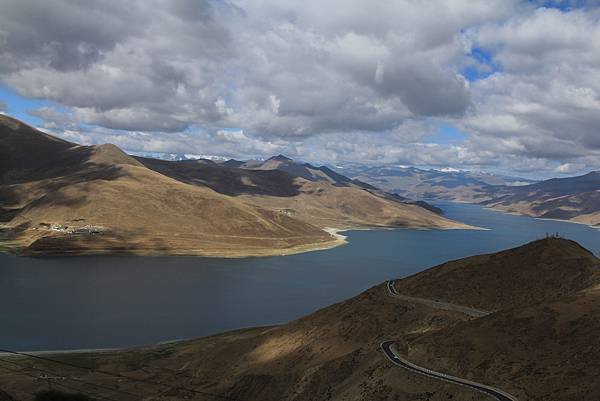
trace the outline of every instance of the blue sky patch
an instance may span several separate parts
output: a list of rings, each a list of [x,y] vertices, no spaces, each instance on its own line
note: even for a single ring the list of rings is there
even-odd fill
[[[4,86],[0,86],[0,101],[4,102],[6,106],[6,114],[32,125],[40,125],[44,122],[39,118],[30,114],[29,111],[43,107],[53,106],[54,104],[51,102],[43,100],[37,100],[29,99],[19,95],[14,91]]]
[[[430,143],[452,145],[458,144],[466,139],[467,135],[452,125],[448,124],[441,124],[437,132],[430,136],[426,142],[426,143]]]
[[[557,9],[561,11],[567,12],[574,9],[579,8],[584,8],[591,2],[588,0],[528,0],[528,2],[537,6],[540,7]]]
[[[486,78],[495,73],[502,70],[501,69],[500,65],[494,62],[492,53],[480,47],[474,46],[468,55],[474,62],[473,64],[466,67],[461,71],[462,75],[469,81],[471,82]]]

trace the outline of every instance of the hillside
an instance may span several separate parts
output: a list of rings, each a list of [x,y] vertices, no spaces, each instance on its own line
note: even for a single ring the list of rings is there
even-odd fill
[[[596,171],[581,176],[564,178],[556,178],[521,187],[493,187],[488,189],[488,199],[481,203],[487,206],[507,212],[523,214],[544,218],[567,220],[600,227],[600,172]]]
[[[135,393],[148,400],[177,399],[200,393],[216,394],[230,399],[271,401],[280,400],[306,401],[319,399],[340,400],[462,400],[481,401],[491,399],[468,388],[421,376],[391,364],[381,351],[381,341],[395,340],[397,353],[419,365],[500,388],[522,401],[570,401],[593,400],[600,398],[600,386],[595,379],[600,371],[600,347],[596,339],[600,329],[600,260],[572,241],[549,238],[495,254],[483,255],[446,263],[408,278],[395,280],[395,288],[401,296],[391,296],[385,284],[374,287],[357,296],[282,326],[241,330],[200,339],[128,351],[97,354],[70,354],[52,357],[104,371],[116,372],[122,376],[117,378],[91,371],[68,368],[48,362],[35,361],[37,369],[41,366],[82,389],[81,381],[87,381],[104,387],[85,386],[85,390],[94,394],[108,396],[112,388]],[[27,395],[46,384],[21,375],[0,376],[4,391],[28,399]],[[479,318],[438,307],[432,301],[461,303],[489,309],[491,313]],[[27,359],[12,358],[23,366],[32,366]],[[127,378],[144,379],[144,386]],[[404,299],[404,294],[419,298]]]
[[[303,178],[310,181],[326,181],[335,185],[342,185],[354,184],[372,189],[376,189],[375,188],[337,173],[329,168],[325,166],[316,167],[308,163],[299,163],[283,155],[279,155],[270,158],[263,162],[258,164],[254,163],[245,163],[239,167],[250,168],[257,170],[277,170],[284,171],[294,176]]]
[[[336,173],[326,167],[315,167],[309,164],[296,162],[284,156],[279,155],[260,163],[254,162],[239,164],[230,160],[224,163],[217,163],[207,160],[192,160],[172,162],[147,158],[136,158],[148,168],[182,182],[198,186],[207,186],[220,193],[233,196],[249,204],[275,211],[325,229],[341,229],[367,227],[457,228],[466,228],[466,226],[448,220],[438,215],[440,211],[425,203],[416,202],[381,191],[376,188]]]
[[[220,194],[207,187],[192,186],[157,173],[148,169],[113,145],[79,146],[64,142],[35,130],[10,118],[4,117],[0,121],[0,147],[9,157],[3,159],[3,184],[0,188],[2,231],[4,237],[19,247],[24,254],[56,254],[105,252],[237,256],[295,252],[340,244],[339,240],[313,226],[273,211],[251,206],[234,198]]]
[[[545,218],[566,220],[600,227],[600,172],[591,172],[582,176],[563,178],[555,178],[538,182],[516,178],[465,171],[453,171],[425,170],[412,167],[400,167],[394,166],[372,167],[353,164],[347,165],[341,170],[358,180],[366,182],[389,192],[416,199],[439,199],[480,204],[501,211]]]
[[[395,286],[398,291],[404,294],[419,297],[442,299],[456,304],[469,306],[490,311],[523,306],[574,295],[600,281],[600,272],[597,259],[588,251],[575,242],[550,238],[532,243],[526,246],[486,255],[480,255],[446,263],[397,282]]]
[[[175,254],[217,256],[251,256],[292,253],[337,246],[344,240],[324,230],[363,226],[443,228],[465,227],[414,205],[408,205],[368,193],[354,186],[341,188],[329,184],[319,193],[308,193],[304,181],[279,170],[251,170],[225,167],[205,160],[173,162],[131,157],[113,145],[81,146],[50,136],[9,117],[0,115],[0,240],[18,253],[30,255],[51,254],[121,253],[142,254]],[[341,190],[357,203],[335,204]],[[309,216],[302,208],[308,206],[323,210],[324,220],[318,213]]]

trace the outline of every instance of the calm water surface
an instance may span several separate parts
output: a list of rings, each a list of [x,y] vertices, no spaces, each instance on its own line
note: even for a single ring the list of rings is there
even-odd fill
[[[489,211],[478,206],[452,203],[439,203],[449,217],[490,230],[486,231],[453,230],[441,231],[397,230],[348,232],[349,244],[335,249],[290,256],[230,260],[186,257],[117,257],[19,258],[0,254],[0,347],[18,350],[47,350],[135,346],[168,340],[202,336],[236,328],[285,322],[356,294],[387,279],[406,276],[448,260],[512,247],[554,232],[576,240],[600,256],[600,231],[576,224],[541,220]]]

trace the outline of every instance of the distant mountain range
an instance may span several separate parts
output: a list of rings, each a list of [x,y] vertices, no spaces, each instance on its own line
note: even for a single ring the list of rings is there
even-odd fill
[[[580,176],[565,178],[555,178],[524,186],[493,186],[487,188],[487,199],[480,203],[484,205],[507,212],[523,214],[544,218],[567,220],[600,227],[600,172],[596,171]]]
[[[470,201],[476,201],[485,196],[487,187],[499,185],[510,186],[517,186],[531,184],[535,181],[480,172],[463,171],[452,169],[422,169],[414,167],[396,166],[370,166],[352,163],[338,167],[337,171],[383,189],[406,197],[420,199],[432,199]]]
[[[334,230],[361,227],[468,228],[464,225],[448,220],[419,205],[326,169],[299,164],[279,156],[258,164],[253,168],[242,168],[202,159],[196,160],[170,161],[128,155],[114,145],[82,146],[51,136],[9,117],[0,115],[0,239],[2,248],[11,247],[21,254],[87,254],[91,253],[180,254],[215,256],[242,256],[292,253],[335,246],[344,242],[342,237],[333,234]]]
[[[537,182],[519,178],[465,171],[449,170],[426,170],[413,167],[383,166],[373,167],[355,164],[343,165],[338,171],[387,191],[411,198],[431,200],[435,199],[456,201],[480,204],[502,211],[528,215],[536,217],[561,219],[600,227],[600,172],[593,172],[579,177],[557,178]]]
[[[479,204],[498,210],[544,218],[550,218],[577,222],[600,227],[600,172],[592,172],[583,176],[540,181],[483,172],[464,171],[450,168],[440,169],[424,169],[415,167],[386,165],[380,166],[373,166],[357,163],[344,163],[333,167],[323,166],[317,167],[308,163],[297,162],[283,155],[278,155],[266,160],[241,161],[212,156],[212,160],[223,166],[234,167],[246,170],[280,170],[311,181],[325,181],[337,186],[354,185],[382,196],[391,197],[408,204],[416,204],[436,213],[442,213],[440,209],[427,202],[433,200],[447,200]],[[167,154],[160,154],[161,159],[167,158]],[[184,154],[178,157],[189,160]]]

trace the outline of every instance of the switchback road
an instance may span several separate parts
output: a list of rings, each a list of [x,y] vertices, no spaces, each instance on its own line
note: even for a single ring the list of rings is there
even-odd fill
[[[399,355],[395,350],[394,345],[395,341],[384,341],[381,345],[382,350],[387,358],[396,365],[415,373],[454,384],[470,388],[486,395],[498,401],[518,401],[515,397],[499,389],[479,383],[438,372],[413,364]],[[491,313],[491,312],[449,303],[422,298],[412,297],[399,294],[395,288],[393,281],[388,281],[387,286],[388,294],[393,297],[407,301],[426,305],[438,309],[456,311],[475,317],[482,317]]]

